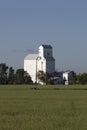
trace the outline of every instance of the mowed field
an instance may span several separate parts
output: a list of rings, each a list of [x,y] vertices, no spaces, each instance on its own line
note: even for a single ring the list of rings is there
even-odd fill
[[[74,86],[75,85],[69,86],[43,86],[17,85],[1,85],[0,88],[0,130],[87,130],[87,86],[78,86],[80,85]]]

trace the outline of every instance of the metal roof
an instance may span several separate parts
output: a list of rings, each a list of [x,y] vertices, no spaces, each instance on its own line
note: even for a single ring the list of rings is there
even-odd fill
[[[38,54],[28,54],[25,58],[24,60],[35,60],[38,56]]]
[[[50,45],[41,45],[45,48],[53,49],[52,48],[52,46]]]

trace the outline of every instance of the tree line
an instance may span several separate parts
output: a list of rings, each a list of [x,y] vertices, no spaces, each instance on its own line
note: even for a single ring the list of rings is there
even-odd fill
[[[23,68],[17,69],[16,71],[12,68],[14,67],[9,67],[5,64],[7,63],[1,63],[0,66],[0,84],[31,84],[33,83],[31,78],[29,74],[25,71],[24,70]],[[86,72],[81,74],[77,74],[73,71],[71,71],[72,75],[72,84],[87,84],[87,74]],[[52,80],[51,80],[54,75],[50,75],[49,73],[44,74],[43,72],[38,72],[37,77],[44,82],[46,82],[46,84],[53,84]]]
[[[1,63],[0,66],[0,84],[31,84],[32,82],[30,75],[25,71],[23,70],[25,69],[17,69],[15,73],[15,69],[14,71],[13,67],[9,67],[5,64],[7,63]]]
[[[87,73],[86,72],[77,74],[73,71],[72,70],[73,83],[74,84],[87,84]]]

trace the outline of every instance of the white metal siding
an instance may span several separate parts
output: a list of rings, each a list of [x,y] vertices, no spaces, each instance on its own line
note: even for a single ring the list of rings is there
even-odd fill
[[[36,80],[36,60],[24,60],[24,70],[28,72],[31,77],[34,83]]]

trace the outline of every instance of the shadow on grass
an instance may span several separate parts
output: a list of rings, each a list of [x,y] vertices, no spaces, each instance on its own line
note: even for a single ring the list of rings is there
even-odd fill
[[[53,88],[49,87],[40,87],[42,88],[38,87],[32,87],[29,89],[34,90],[87,90],[87,88],[80,88],[78,87],[79,88],[75,87],[77,88],[70,87],[72,88],[68,87],[51,87]]]

